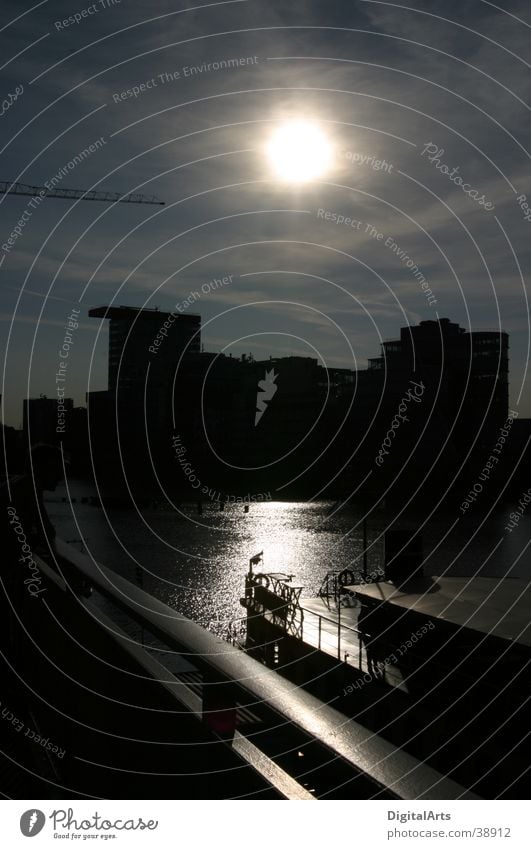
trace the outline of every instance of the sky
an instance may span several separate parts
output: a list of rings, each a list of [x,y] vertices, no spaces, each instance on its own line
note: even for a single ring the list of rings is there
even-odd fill
[[[80,310],[69,353],[65,395],[83,405],[86,391],[107,388],[107,327],[86,315],[92,306],[113,303],[201,313],[205,350],[240,353],[313,356],[329,367],[364,368],[383,340],[399,336],[399,327],[444,316],[470,330],[506,330],[510,335],[510,404],[522,416],[531,416],[527,370],[530,330],[526,285],[531,261],[530,79],[531,11],[526,0],[509,0],[501,6],[482,0],[429,0],[425,2],[233,0],[213,3],[113,0],[71,2],[3,0],[0,10],[1,100],[0,179],[38,185],[57,177],[57,187],[155,194],[165,206],[46,199],[32,207],[30,197],[0,196],[0,336],[3,353],[2,391],[5,423],[20,426],[22,398],[54,393],[68,317]],[[295,119],[315,123],[334,150],[330,166],[318,179],[302,184],[278,180],[265,153],[274,130]]]

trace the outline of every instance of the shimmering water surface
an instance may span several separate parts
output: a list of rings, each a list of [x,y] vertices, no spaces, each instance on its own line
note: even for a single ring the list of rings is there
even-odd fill
[[[114,510],[107,515],[99,508],[81,503],[81,497],[95,493],[84,484],[74,483],[69,488],[74,503],[69,503],[64,487],[49,496],[48,509],[59,535],[89,553],[92,557],[142,586],[185,615],[220,634],[226,632],[228,623],[243,616],[240,604],[249,557],[264,550],[263,571],[279,571],[294,574],[296,583],[304,585],[303,595],[315,595],[327,571],[356,566],[361,569],[363,541],[360,513],[350,506],[337,510],[333,502],[296,503],[272,502],[251,504],[248,514],[241,504],[227,505],[222,513],[216,504],[205,504],[201,516],[194,505],[184,505],[179,512],[171,509]],[[530,557],[526,546],[530,540],[531,520],[526,514],[512,533],[503,530],[510,512],[509,508],[491,518],[477,531],[478,516],[459,520],[454,528],[456,514],[439,515],[424,528],[425,570],[426,574],[495,575],[530,576]],[[386,525],[386,515],[380,514],[368,522],[369,570],[375,570],[382,565],[383,549],[379,535]],[[408,527],[415,527],[415,517],[408,517]]]

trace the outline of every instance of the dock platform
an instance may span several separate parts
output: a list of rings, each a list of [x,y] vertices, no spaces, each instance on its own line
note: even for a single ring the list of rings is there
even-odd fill
[[[374,675],[375,671],[367,657],[367,650],[358,623],[360,608],[359,604],[338,607],[333,603],[327,604],[323,598],[302,598],[299,603],[302,614],[301,638],[304,643],[347,664],[363,672]],[[387,662],[380,666],[376,676],[381,682],[407,692],[407,684],[400,669],[387,658]]]

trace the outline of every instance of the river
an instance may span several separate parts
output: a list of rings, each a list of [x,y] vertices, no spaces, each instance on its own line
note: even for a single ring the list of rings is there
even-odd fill
[[[341,507],[330,501],[308,502],[268,502],[251,504],[247,514],[242,504],[226,505],[223,511],[214,503],[204,504],[202,516],[195,505],[185,505],[178,509],[114,509],[109,513],[82,501],[96,492],[89,485],[75,481],[48,494],[47,507],[58,534],[95,559],[133,581],[177,610],[218,634],[225,635],[229,623],[242,617],[243,609],[240,604],[249,557],[264,551],[263,570],[294,574],[296,583],[305,586],[303,596],[315,596],[326,571],[348,567],[362,570],[363,537],[359,512],[349,505]],[[425,575],[469,575],[529,577],[531,572],[528,548],[531,530],[531,508],[511,533],[505,530],[511,508],[507,507],[482,523],[479,514],[459,518],[450,511],[438,515],[423,527]],[[368,569],[374,570],[383,565],[382,533],[389,519],[383,512],[368,520]],[[409,516],[408,527],[419,527],[423,519]]]

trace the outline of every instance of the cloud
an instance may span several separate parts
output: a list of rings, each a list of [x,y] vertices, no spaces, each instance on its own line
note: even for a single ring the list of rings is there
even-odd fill
[[[166,309],[214,277],[235,274],[235,285],[203,297],[198,308],[206,322],[221,310],[259,299],[297,299],[334,317],[366,357],[378,353],[377,334],[362,310],[366,308],[382,335],[393,338],[404,323],[433,317],[433,311],[408,267],[384,242],[390,236],[424,274],[437,297],[439,314],[482,328],[502,324],[511,334],[511,369],[516,383],[525,366],[527,308],[518,267],[495,215],[511,241],[525,278],[531,267],[529,228],[515,199],[519,192],[531,197],[529,31],[527,2],[513,0],[501,10],[475,0],[432,0],[402,4],[314,0],[285,3],[263,0],[180,11],[164,0],[149,4],[130,0],[60,33],[53,22],[72,14],[71,4],[63,0],[42,6],[0,34],[2,53],[9,58],[47,31],[51,34],[6,67],[7,91],[23,81],[25,94],[4,117],[3,174],[39,185],[97,137],[104,136],[108,143],[64,178],[64,186],[129,191],[138,186],[165,199],[166,207],[47,202],[33,216],[0,272],[9,287],[0,293],[4,317],[13,306],[13,292],[25,283],[33,293],[46,292],[53,280],[50,299],[77,299],[90,280],[82,307],[109,302],[157,305]],[[314,116],[329,133],[339,155],[327,180],[302,189],[273,182],[262,153],[267,135],[278,122],[294,115]],[[245,311],[251,329],[264,320],[322,346],[327,359],[344,363],[346,355],[328,325],[304,312],[273,306]],[[494,214],[487,213],[420,154],[430,140],[445,152],[440,159],[496,204]],[[11,233],[29,199],[5,197],[0,203],[1,231]],[[319,207],[362,221],[360,231],[318,219]],[[238,57],[258,56],[257,63],[215,70],[208,63]],[[390,174],[347,157],[345,151],[390,162]],[[237,310],[222,323],[227,341],[242,333]],[[222,340],[219,323],[211,323],[203,334],[206,349]],[[23,302],[23,325],[40,303],[32,294]],[[4,19],[20,14],[20,3],[5,1]],[[39,356],[46,359],[48,340],[43,338]],[[383,235],[380,241],[369,234],[367,224]],[[204,69],[185,77],[185,66]],[[54,309],[50,321],[62,321]]]

